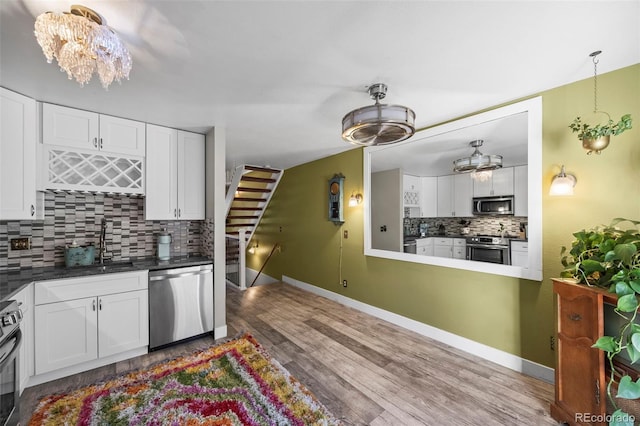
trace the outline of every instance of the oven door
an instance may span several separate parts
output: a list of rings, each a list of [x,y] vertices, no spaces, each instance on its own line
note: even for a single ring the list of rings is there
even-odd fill
[[[0,425],[17,425],[19,421],[19,407],[18,360],[17,356],[22,338],[22,334],[19,328],[3,341],[0,346]]]
[[[487,262],[492,263],[510,265],[509,252],[509,248],[505,246],[485,245],[471,245],[467,244],[467,259],[469,260]]]

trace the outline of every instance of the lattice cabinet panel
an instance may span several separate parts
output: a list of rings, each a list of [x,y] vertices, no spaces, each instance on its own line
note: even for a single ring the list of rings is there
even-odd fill
[[[73,151],[64,148],[51,146],[44,148],[43,157],[46,168],[44,183],[45,189],[54,190],[72,190],[98,192],[107,192],[131,194],[144,194],[144,157],[126,157],[103,153],[77,150]]]

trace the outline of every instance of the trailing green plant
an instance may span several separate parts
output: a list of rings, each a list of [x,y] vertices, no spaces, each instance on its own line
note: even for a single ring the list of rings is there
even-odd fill
[[[612,386],[615,382],[615,375],[621,375],[618,385],[617,398],[632,399],[640,398],[640,379],[634,382],[631,377],[616,370],[613,360],[616,355],[625,350],[632,364],[640,360],[640,325],[635,323],[639,307],[638,296],[640,292],[640,221],[616,218],[607,226],[599,226],[589,230],[583,230],[572,234],[575,238],[569,251],[563,246],[561,252],[564,269],[561,275],[566,278],[570,277],[583,284],[607,288],[618,296],[615,313],[624,319],[624,324],[617,336],[601,336],[592,347],[603,350],[606,354],[611,370],[610,379],[607,386],[607,395],[615,410],[609,424],[617,426],[633,425],[632,417],[619,409],[612,395]],[[623,230],[616,226],[624,222],[631,227]]]
[[[598,124],[592,126],[582,121],[581,117],[576,117],[572,123],[568,126],[574,133],[578,133],[578,139],[582,140],[585,139],[596,139],[603,136],[608,136],[612,135],[616,136],[632,128],[632,119],[630,114],[624,114],[616,124],[610,117],[606,124]]]

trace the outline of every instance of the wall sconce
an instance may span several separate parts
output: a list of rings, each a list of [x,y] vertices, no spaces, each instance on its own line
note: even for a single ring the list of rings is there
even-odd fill
[[[256,250],[258,247],[258,242],[255,243],[255,244],[250,247],[249,246],[248,253],[253,254],[255,254]]]
[[[574,188],[578,179],[574,175],[570,174],[566,174],[564,165],[562,165],[560,173],[553,178],[549,192],[549,195],[554,196],[563,196],[574,195]]]
[[[363,199],[363,198],[362,194],[358,193],[357,194],[352,192],[351,196],[350,196],[348,204],[350,207],[354,207],[357,206],[362,203]]]

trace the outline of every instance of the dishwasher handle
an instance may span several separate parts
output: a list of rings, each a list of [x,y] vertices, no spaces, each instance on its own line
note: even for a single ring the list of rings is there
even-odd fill
[[[187,267],[175,267],[172,269],[158,270],[149,272],[149,281],[165,280],[173,278],[178,278],[196,275],[201,275],[209,273],[212,273],[213,268],[213,264],[206,264],[204,265]]]

